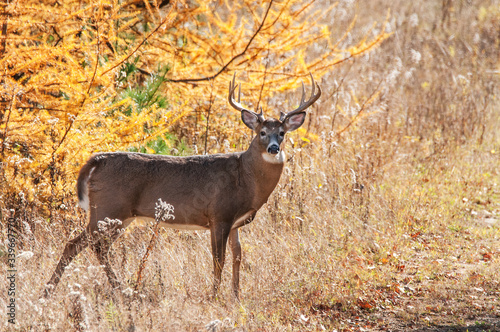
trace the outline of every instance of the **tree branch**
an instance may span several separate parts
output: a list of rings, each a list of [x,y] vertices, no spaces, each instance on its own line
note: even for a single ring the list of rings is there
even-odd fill
[[[135,49],[131,52],[122,60],[118,62],[118,63],[101,73],[101,76],[105,74],[119,66],[128,60],[133,54],[137,52],[142,45],[154,34],[158,31],[160,27],[164,25],[170,17],[171,12],[175,6],[172,6],[170,10],[167,14],[164,20],[160,22],[160,24],[143,39]]]
[[[196,82],[213,80],[214,79],[226,70],[231,63],[238,58],[244,55],[257,35],[258,35],[262,28],[265,22],[274,0],[271,0],[263,18],[261,23],[258,28],[252,36],[243,50],[243,51],[236,55],[227,62],[219,71],[214,74],[210,76],[198,78],[176,79],[169,79],[169,82],[180,83],[192,83]]]
[[[2,39],[0,45],[0,58],[3,57],[6,50],[7,29],[8,19],[11,13],[6,12],[5,9],[7,7],[7,3],[6,3],[3,5],[2,12],[6,13],[5,14],[5,19],[2,25],[1,31],[1,35]]]
[[[366,107],[372,100],[375,95],[379,90],[379,88],[383,80],[384,79],[381,79],[371,94],[363,103],[359,111],[358,112],[349,122],[344,128],[340,130],[336,133],[336,137],[340,137],[342,133],[343,133],[350,127],[354,124],[359,117],[364,110],[365,112]]]

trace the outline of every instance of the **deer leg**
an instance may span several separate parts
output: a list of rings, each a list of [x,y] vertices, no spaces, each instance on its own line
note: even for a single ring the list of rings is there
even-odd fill
[[[102,237],[97,240],[92,246],[92,248],[95,253],[100,264],[104,266],[105,271],[112,288],[116,289],[120,287],[120,283],[113,269],[109,260],[109,256],[108,256],[110,248],[112,244],[118,237],[119,233],[115,231],[108,237]]]
[[[64,272],[65,268],[69,265],[76,255],[88,246],[88,241],[87,232],[85,229],[81,234],[69,241],[66,245],[61,258],[49,282],[48,282],[43,295],[45,298],[49,297],[59,282],[61,277]]]
[[[221,224],[217,224],[212,227],[211,232],[211,242],[213,259],[214,269],[214,279],[213,294],[214,298],[216,297],[221,281],[222,270],[224,265],[225,260],[225,256],[226,246],[229,234],[231,230],[227,225]]]
[[[241,245],[239,240],[239,236],[238,229],[232,229],[229,235],[229,239],[232,252],[233,260],[232,290],[235,297],[237,300],[239,297],[239,275],[241,260]]]
[[[122,234],[121,231],[126,226],[121,223],[130,216],[126,213],[127,210],[119,203],[108,203],[105,208],[97,209],[97,206],[91,206],[90,213],[90,221],[87,230],[92,237],[91,247],[95,254],[99,262],[99,264],[103,266],[109,282],[114,289],[120,288],[120,283],[110,263],[108,255],[111,246],[118,237]],[[93,197],[95,198],[89,201],[101,201],[102,199]]]

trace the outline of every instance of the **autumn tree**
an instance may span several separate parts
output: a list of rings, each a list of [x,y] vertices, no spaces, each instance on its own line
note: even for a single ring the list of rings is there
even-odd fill
[[[130,150],[154,153],[182,153],[173,149],[182,137],[193,148],[184,153],[197,153],[225,151],[242,148],[245,135],[239,122],[239,114],[227,107],[227,92],[229,79],[235,72],[243,83],[244,103],[253,108],[262,106],[270,116],[277,116],[280,107],[294,107],[299,100],[287,100],[287,105],[279,105],[274,95],[296,88],[310,71],[318,81],[336,65],[371,50],[389,36],[381,25],[377,33],[370,31],[360,40],[348,42],[349,30],[339,35],[331,33],[325,23],[335,6],[307,1],[155,1],[115,1],[28,0],[3,2],[0,25],[0,124],[1,192],[4,209],[21,205],[37,206],[48,212],[58,208],[73,196],[77,171],[89,155],[98,151]]]

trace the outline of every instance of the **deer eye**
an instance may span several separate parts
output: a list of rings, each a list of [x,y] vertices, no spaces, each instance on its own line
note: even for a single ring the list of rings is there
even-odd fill
[[[265,136],[266,134],[266,132],[265,131],[261,131],[260,134],[261,136]]]
[[[279,133],[280,137],[284,137],[285,133],[286,132],[282,131]]]

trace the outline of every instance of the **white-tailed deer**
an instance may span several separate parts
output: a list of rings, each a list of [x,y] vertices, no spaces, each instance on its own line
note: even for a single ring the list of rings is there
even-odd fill
[[[173,205],[175,209],[175,219],[166,221],[162,226],[179,229],[210,230],[214,270],[214,294],[218,291],[225,259],[226,244],[228,239],[232,250],[233,258],[232,286],[234,295],[238,298],[241,251],[238,233],[238,228],[253,221],[256,213],[267,200],[280,179],[285,159],[282,144],[285,133],[299,128],[305,120],[305,110],[320,97],[321,91],[311,74],[312,86],[311,97],[306,101],[303,83],[300,107],[288,113],[281,113],[280,119],[265,119],[262,112],[258,113],[245,109],[240,103],[241,85],[238,92],[238,102],[234,98],[236,87],[235,78],[230,82],[228,100],[231,106],[240,111],[244,124],[256,133],[247,151],[238,153],[180,157],[123,152],[100,153],[93,155],[81,169],[77,181],[77,189],[80,206],[90,212],[88,225],[82,233],[67,243],[61,258],[45,290],[45,296],[49,295],[58,283],[66,267],[81,250],[90,245],[107,274],[110,284],[117,289],[120,285],[108,259],[108,253],[110,246],[122,232],[116,231],[104,236],[98,230],[99,221],[109,218],[123,221],[116,230],[127,227],[135,218],[148,220],[155,219],[155,203],[160,199]]]

